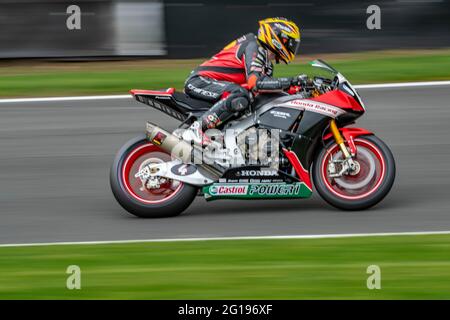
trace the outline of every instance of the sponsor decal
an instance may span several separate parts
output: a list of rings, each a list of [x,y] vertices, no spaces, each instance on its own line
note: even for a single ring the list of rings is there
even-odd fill
[[[152,140],[153,143],[159,146],[163,143],[166,138],[166,135],[164,133],[160,132],[158,132],[154,137]]]
[[[177,174],[175,175],[185,176],[190,175],[196,172],[197,170],[197,169],[194,165],[190,164],[178,164],[180,165],[176,165],[171,168],[172,173]]]
[[[327,104],[315,102],[313,101],[301,99],[296,99],[287,102],[281,106],[286,106],[291,107],[304,109],[304,110],[318,113],[334,118],[344,113],[345,111],[341,109]]]
[[[207,119],[207,127],[211,129],[214,128],[216,128],[219,124],[220,126],[221,121],[217,114],[215,113],[208,115],[206,121]]]
[[[281,29],[282,30],[287,32],[290,33],[292,32],[292,29],[289,27],[285,25],[283,25],[279,23],[275,23],[275,26]]]
[[[272,39],[272,43],[277,49],[282,50],[282,46],[279,41],[275,40],[277,39]]]
[[[204,195],[207,200],[211,200],[223,198],[259,199],[268,198],[306,198],[310,196],[312,192],[308,189],[304,183],[296,183],[292,184],[280,183],[266,183],[256,182],[252,183],[252,179],[249,179],[251,183],[225,184],[214,184],[203,188]]]
[[[263,170],[242,170],[238,172],[240,176],[246,177],[265,176],[276,176],[278,175],[278,171],[276,170],[265,170],[261,169]]]
[[[219,94],[199,88],[196,87],[191,84],[188,84],[187,86],[188,88],[196,93],[200,94],[206,97],[218,98],[219,96]]]
[[[251,185],[249,192],[249,195],[272,196],[292,196],[297,194],[300,192],[301,184],[276,184],[272,185],[268,184],[267,185],[261,184]]]
[[[168,100],[173,99],[169,96],[155,96],[155,99],[164,99]]]
[[[209,188],[209,194],[213,196],[226,195],[246,195],[248,190],[248,185],[214,185],[210,187]]]
[[[284,112],[273,110],[269,112],[271,113],[270,114],[274,116],[274,117],[286,119],[291,117],[291,114],[287,112]]]

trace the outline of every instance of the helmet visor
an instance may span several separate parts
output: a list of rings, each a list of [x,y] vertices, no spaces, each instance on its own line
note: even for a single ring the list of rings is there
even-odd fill
[[[298,51],[300,44],[300,39],[296,39],[290,38],[287,43],[286,46],[289,51],[293,54],[296,55]]]

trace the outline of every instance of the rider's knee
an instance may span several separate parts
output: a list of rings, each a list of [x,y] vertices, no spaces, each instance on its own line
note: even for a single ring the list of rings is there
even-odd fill
[[[249,104],[249,101],[248,96],[239,96],[237,97],[233,97],[230,102],[230,109],[234,112],[239,112],[244,110],[248,108]]]
[[[247,109],[250,103],[249,94],[247,90],[241,87],[238,87],[232,92],[228,98],[229,103],[228,105],[231,111],[234,112],[239,112],[244,110]]]

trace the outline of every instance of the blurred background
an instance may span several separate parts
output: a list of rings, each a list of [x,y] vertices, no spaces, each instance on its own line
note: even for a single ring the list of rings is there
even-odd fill
[[[364,299],[419,298],[450,299],[450,260],[449,235],[372,238],[246,241],[137,244],[121,245],[8,248],[5,244],[114,240],[307,235],[434,231],[450,230],[450,187],[449,102],[450,68],[450,0],[346,0],[336,1],[314,0],[301,1],[287,0],[151,0],[147,1],[103,0],[0,0],[0,298],[107,298],[218,299],[349,298]],[[419,81],[414,85],[358,86],[368,111],[356,125],[375,132],[393,151],[397,166],[397,178],[391,193],[381,204],[366,212],[342,212],[330,207],[316,195],[306,201],[220,201],[207,203],[199,196],[180,218],[143,220],[129,215],[113,198],[108,181],[110,165],[121,145],[144,132],[146,119],[171,131],[179,122],[131,98],[127,93],[131,89],[161,89],[171,87],[182,90],[185,79],[193,68],[237,37],[257,30],[258,20],[272,16],[284,16],[298,23],[303,33],[299,57],[290,65],[275,66],[275,76],[291,76],[314,71],[305,62],[317,58],[325,59],[356,85]],[[80,292],[65,289],[65,269],[70,264],[79,264],[87,277]],[[375,293],[366,289],[366,267],[378,263],[383,269],[383,290]],[[367,10],[372,4],[381,8],[381,29],[369,30]],[[77,23],[72,13],[66,13],[72,4],[80,8],[80,29],[67,28]],[[425,86],[422,81],[443,81]]]
[[[450,0],[390,0],[366,1],[356,0],[336,1],[314,0],[300,1],[296,0],[266,1],[234,0],[187,1],[175,0],[86,0],[76,1],[54,0],[50,1],[34,0],[0,0],[0,58],[12,58],[129,57],[138,56],[180,58],[195,58],[209,56],[233,39],[247,32],[257,32],[257,20],[270,16],[285,16],[294,20],[300,25],[303,34],[301,50],[305,53],[332,52],[345,52],[403,48],[433,48],[450,46],[449,28],[450,14]],[[370,30],[365,26],[369,14],[365,12],[369,6],[375,4],[381,8],[381,30]],[[74,4],[81,8],[81,30],[69,30],[65,24],[68,18],[67,7]]]

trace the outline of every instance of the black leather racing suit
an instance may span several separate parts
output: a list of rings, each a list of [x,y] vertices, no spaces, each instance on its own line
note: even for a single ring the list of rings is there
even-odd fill
[[[192,71],[190,76],[185,83],[185,92],[193,98],[216,102],[202,117],[202,129],[214,128],[229,120],[236,113],[244,111],[250,104],[250,91],[255,92],[280,91],[288,88],[293,82],[292,78],[272,78],[273,66],[270,60],[268,50],[259,43],[255,35],[249,33],[232,42],[216,55]],[[248,89],[242,88],[245,83]]]

